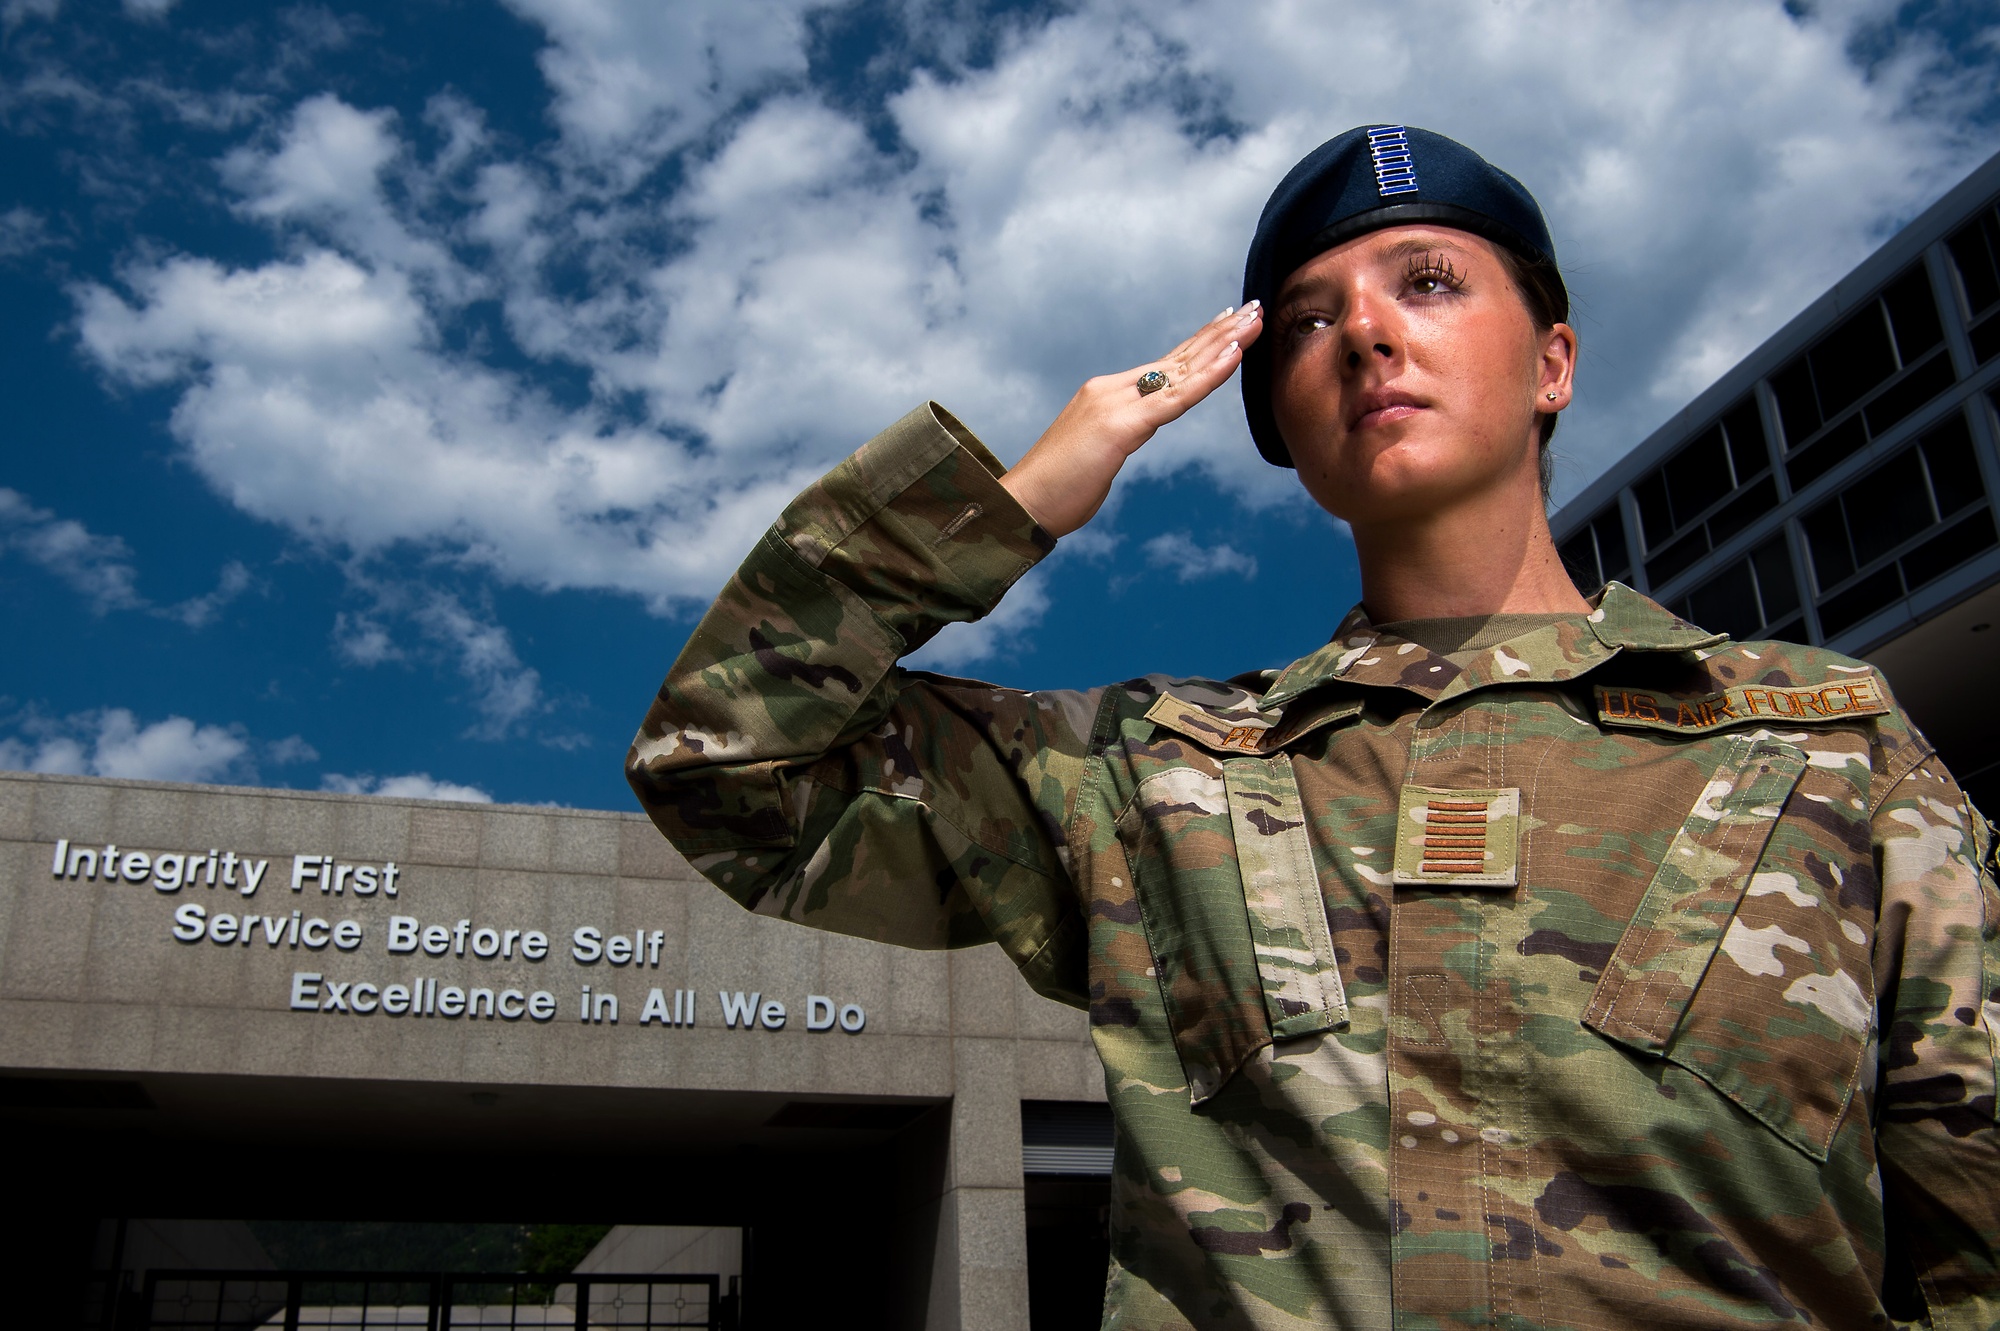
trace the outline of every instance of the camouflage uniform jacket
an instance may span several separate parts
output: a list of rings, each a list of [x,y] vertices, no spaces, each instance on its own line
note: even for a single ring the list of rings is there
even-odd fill
[[[929,405],[896,424],[798,498],[746,559],[672,667],[627,762],[649,815],[704,874],[750,910],[920,948],[998,941],[1038,992],[1088,1009],[1117,1129],[1106,1327],[1670,1327],[1992,1325],[1999,1316],[2000,1158],[1995,1148],[1996,897],[1988,829],[1865,664],[1792,644],[1728,642],[1613,583],[1591,615],[1519,636],[1460,665],[1348,615],[1330,644],[1286,668],[1219,682],[1150,677],[1088,692],[1019,692],[896,666],[945,623],[979,618],[1053,543],[995,481],[1002,467],[955,419]]]

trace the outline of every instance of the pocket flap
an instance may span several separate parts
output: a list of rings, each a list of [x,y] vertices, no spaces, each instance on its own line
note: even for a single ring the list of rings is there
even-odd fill
[[[1813,780],[1805,753],[1778,740],[1737,735],[1675,837],[1595,988],[1583,1024],[1628,1048],[1667,1060],[1695,1075],[1813,1160],[1824,1161],[1854,1094],[1872,1026],[1874,997],[1865,928],[1830,897],[1811,866],[1826,863],[1829,803],[1805,805],[1816,812],[1799,822],[1783,817],[1794,790]],[[1865,853],[1866,839],[1833,854]]]
[[[1662,862],[1595,987],[1583,1023],[1617,1041],[1649,1053],[1664,1053],[1734,914],[1744,888],[1806,763],[1805,754],[1779,741],[1731,738],[1723,759],[1672,840]]]
[[[1228,760],[1219,775],[1190,767],[1173,769],[1145,780],[1119,821],[1163,1007],[1194,1107],[1212,1099],[1248,1060],[1269,1044],[1330,1029],[1348,1021],[1348,1008],[1319,885],[1304,811],[1287,754]]]

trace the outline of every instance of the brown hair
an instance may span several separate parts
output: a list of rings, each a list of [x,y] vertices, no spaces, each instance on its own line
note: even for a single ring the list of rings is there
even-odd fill
[[[1565,282],[1555,262],[1549,258],[1524,256],[1508,246],[1496,245],[1495,249],[1538,331],[1545,331],[1568,321],[1569,301]],[[1557,425],[1557,413],[1551,412],[1544,415],[1541,425],[1539,460],[1541,486],[1545,499],[1550,491],[1553,478],[1553,458],[1549,444]]]

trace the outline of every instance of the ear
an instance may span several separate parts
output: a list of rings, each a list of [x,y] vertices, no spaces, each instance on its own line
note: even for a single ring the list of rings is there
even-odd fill
[[[1540,414],[1554,414],[1566,408],[1572,400],[1574,375],[1578,350],[1578,340],[1574,329],[1566,323],[1557,323],[1541,335],[1534,409]]]

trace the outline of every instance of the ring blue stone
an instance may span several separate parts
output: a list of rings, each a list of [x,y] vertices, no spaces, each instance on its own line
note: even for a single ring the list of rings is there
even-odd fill
[[[1167,377],[1163,372],[1156,370],[1145,372],[1136,382],[1136,387],[1141,395],[1147,395],[1165,388],[1170,383]]]

